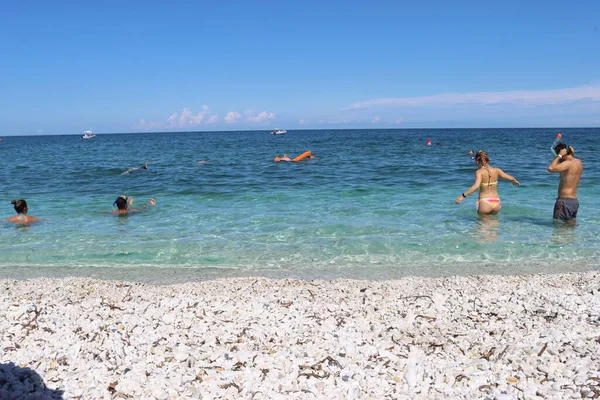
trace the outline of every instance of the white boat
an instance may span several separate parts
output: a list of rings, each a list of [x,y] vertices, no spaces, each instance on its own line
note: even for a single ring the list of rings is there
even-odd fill
[[[275,129],[271,131],[271,134],[274,135],[281,135],[286,133],[288,131],[280,129],[279,129]]]
[[[84,134],[79,137],[82,139],[89,139],[94,138],[97,136],[91,132],[93,131],[91,131],[87,130],[89,131],[84,131]]]

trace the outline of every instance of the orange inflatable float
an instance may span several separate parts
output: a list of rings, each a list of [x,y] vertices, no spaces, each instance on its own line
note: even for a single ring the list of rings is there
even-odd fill
[[[306,151],[292,160],[293,161],[298,162],[296,161],[301,161],[303,159],[311,156],[311,151]]]
[[[287,161],[292,161],[297,162],[302,160],[306,158],[310,158],[312,155],[311,151],[307,151],[292,159],[290,159],[285,154],[284,156],[286,157],[281,157],[277,156],[274,158],[274,162]]]

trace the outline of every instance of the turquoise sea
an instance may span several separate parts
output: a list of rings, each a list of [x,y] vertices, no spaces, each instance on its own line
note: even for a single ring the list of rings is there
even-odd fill
[[[600,143],[600,129],[552,129],[290,130],[285,135],[273,136],[267,131],[103,134],[86,141],[75,135],[39,136],[4,136],[0,146],[0,216],[3,222],[14,213],[10,200],[26,198],[30,214],[46,221],[22,228],[5,222],[0,225],[0,278],[23,278],[43,276],[77,276],[168,283],[223,277],[258,275],[267,277],[388,279],[409,275],[431,276],[557,272],[597,269],[600,263],[600,163],[596,157]],[[559,131],[584,162],[584,173],[579,190],[580,210],[575,228],[552,222],[552,212],[559,176],[545,171],[552,158],[550,147]],[[503,206],[499,217],[479,220],[474,209],[476,194],[469,197],[458,207],[453,200],[472,185],[476,166],[467,151],[486,149],[493,164],[521,181],[520,189],[503,180],[498,184]],[[136,207],[155,197],[157,205],[142,212],[124,217],[109,214],[114,199],[120,194],[134,196]],[[318,158],[297,163],[273,163],[273,156],[286,153],[293,157],[309,149]],[[148,171],[122,172],[149,162]]]

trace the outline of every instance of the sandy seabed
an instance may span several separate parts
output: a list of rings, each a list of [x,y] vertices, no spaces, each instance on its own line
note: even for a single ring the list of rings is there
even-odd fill
[[[559,399],[600,397],[600,271],[554,275],[486,276],[435,278],[410,277],[385,281],[334,280],[330,281],[277,280],[261,278],[233,278],[164,286],[81,278],[17,280],[0,280],[0,399],[403,399]]]

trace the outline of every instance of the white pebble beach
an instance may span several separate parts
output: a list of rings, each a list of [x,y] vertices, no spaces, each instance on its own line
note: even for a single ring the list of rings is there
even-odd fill
[[[14,280],[0,280],[0,399],[448,399],[542,399],[595,398],[600,397],[600,271],[554,275],[484,276],[436,278],[408,277],[389,281],[329,280],[307,281],[287,279],[245,278],[222,279],[165,286],[81,278]]]

